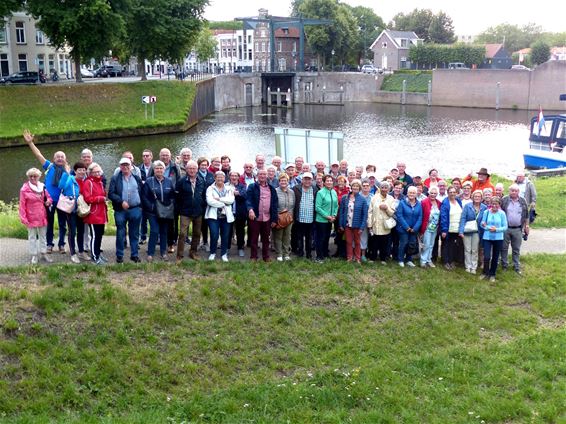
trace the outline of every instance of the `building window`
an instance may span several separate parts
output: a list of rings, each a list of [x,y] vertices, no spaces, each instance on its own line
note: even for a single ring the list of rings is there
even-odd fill
[[[255,51],[258,52],[259,52],[259,42],[255,42]]]
[[[19,44],[25,44],[26,40],[25,39],[25,28],[24,23],[25,22],[19,21],[15,23],[16,31],[16,43]]]
[[[265,52],[265,42],[262,42],[261,45],[261,52]]]
[[[0,76],[5,76],[9,75],[9,67],[8,56],[6,53],[2,53],[1,55],[0,53]]]
[[[5,26],[2,23],[2,26],[0,26],[0,44],[5,44],[7,43],[6,30]]]
[[[19,71],[27,71],[27,54],[18,54],[18,63]]]
[[[55,69],[54,55],[53,54],[49,54],[48,58],[49,60],[49,72],[51,73],[52,70],[56,70]]]
[[[38,69],[41,70],[45,71],[45,55],[43,54],[39,54],[38,53],[37,58]]]
[[[296,52],[297,50],[297,44],[295,40],[293,43],[293,50],[291,51]]]
[[[251,44],[252,42],[252,36],[250,35],[248,35],[248,44]]]
[[[407,46],[407,39],[401,39],[401,47],[402,47],[406,48]]]
[[[382,48],[386,49],[387,47],[387,42],[383,42],[382,44]]]
[[[277,51],[280,52],[282,52],[282,43],[283,42],[279,41],[277,43],[278,48],[277,46]]]
[[[41,45],[45,44],[44,35],[44,34],[42,31],[38,30],[36,30],[36,44]]]
[[[252,55],[252,51],[250,48],[248,51],[248,60],[250,60],[251,61],[253,57]]]

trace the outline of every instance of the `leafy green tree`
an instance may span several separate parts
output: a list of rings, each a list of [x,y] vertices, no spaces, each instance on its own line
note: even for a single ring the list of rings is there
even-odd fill
[[[389,28],[400,31],[414,31],[418,37],[423,39],[426,43],[430,41],[429,30],[434,15],[430,9],[418,9],[416,8],[408,14],[400,13],[396,14],[389,24]]]
[[[120,38],[124,31],[124,16],[127,5],[125,0],[108,0],[68,1],[62,5],[61,0],[26,0],[26,8],[34,18],[39,19],[38,26],[47,36],[53,45],[59,48],[67,45],[71,48],[70,53],[75,65],[77,82],[82,82],[81,74],[79,70],[82,58],[99,57],[105,54],[112,46],[113,42]]]
[[[379,16],[370,8],[362,6],[357,6],[350,9],[355,18],[356,18],[358,31],[357,38],[358,39],[357,46],[358,55],[357,59],[357,63],[361,63],[363,59],[372,58],[373,54],[369,48],[382,30],[385,29],[385,24],[382,18]]]
[[[23,0],[4,0],[0,1],[0,18],[10,15],[12,12],[17,11],[23,9]]]
[[[418,46],[412,46],[409,52],[409,59],[416,64],[418,69],[428,69],[434,67],[446,67],[451,62],[462,62],[471,67],[482,63],[485,56],[485,47],[482,45],[472,45],[460,43],[449,45],[444,44],[440,45],[434,45],[435,44],[422,44]]]
[[[539,41],[532,44],[531,49],[531,62],[537,65],[547,62],[550,58],[550,46],[543,41]]]
[[[174,63],[180,61],[195,43],[203,22],[202,16],[207,0],[131,0],[131,4],[126,17],[126,43],[132,54],[136,56],[141,65],[142,75],[142,80],[146,80],[146,76],[144,63],[146,59],[150,61],[161,59]]]
[[[443,44],[452,44],[456,38],[454,33],[454,29],[452,19],[445,13],[441,11],[437,14],[433,16],[428,30],[430,42],[434,43]]]
[[[243,28],[243,22],[239,21],[209,21],[208,24],[208,28],[211,30],[242,30]]]
[[[504,43],[507,50],[511,53],[528,47],[535,41],[541,38],[542,34],[542,30],[541,27],[534,24],[528,24],[522,27],[505,23],[494,27],[490,27],[479,35],[476,41],[479,43]]]
[[[194,49],[200,62],[204,62],[209,60],[215,56],[216,49],[217,45],[216,40],[211,30],[207,28],[203,28],[200,32],[196,41]]]

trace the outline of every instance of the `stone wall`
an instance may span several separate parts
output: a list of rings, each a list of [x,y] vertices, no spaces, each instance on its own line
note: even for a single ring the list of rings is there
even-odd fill
[[[257,74],[237,74],[226,74],[220,75],[215,78],[215,110],[220,111],[229,108],[243,107],[247,106],[246,101],[246,84],[251,84],[251,102],[253,106],[257,106],[261,105],[261,77]]]

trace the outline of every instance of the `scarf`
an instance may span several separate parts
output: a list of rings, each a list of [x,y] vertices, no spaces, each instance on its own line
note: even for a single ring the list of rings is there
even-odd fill
[[[53,185],[58,187],[61,177],[64,172],[66,172],[64,167],[60,165],[55,165],[54,163],[54,174]]]
[[[32,191],[38,194],[42,194],[44,189],[44,185],[43,183],[38,181],[37,186],[32,184],[31,182],[28,182],[28,184]]]
[[[202,171],[200,170],[198,171],[199,173],[203,178],[204,179],[206,179],[207,173],[207,171]]]

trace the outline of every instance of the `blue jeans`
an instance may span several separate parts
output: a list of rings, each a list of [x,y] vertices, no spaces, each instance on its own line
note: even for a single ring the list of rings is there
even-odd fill
[[[68,241],[70,253],[72,255],[76,254],[76,245],[75,240],[77,225],[77,221],[78,217],[76,213],[70,213],[63,212],[65,216],[66,223],[68,227]],[[81,251],[83,246],[81,244]],[[82,225],[82,220],[81,223]]]
[[[171,223],[171,219],[164,219],[160,218],[155,215],[149,215],[148,213],[147,218],[149,219],[150,229],[150,234],[148,246],[148,256],[154,256],[157,242],[157,238],[159,237],[160,251],[161,256],[164,256],[167,252],[167,234],[169,226]]]
[[[315,220],[315,237],[317,259],[324,259],[329,257],[329,241],[332,228],[332,224],[330,222],[326,223],[316,222]]]
[[[431,232],[426,230],[423,235],[423,248],[420,259],[421,264],[431,263],[432,259],[433,248],[435,243],[435,239],[438,231]]]
[[[210,254],[216,254],[219,235],[221,239],[221,255],[225,255],[228,249],[230,232],[231,227],[231,223],[228,223],[226,218],[221,219],[209,219],[207,220],[210,231]]]
[[[412,261],[412,255],[406,254],[408,244],[412,241],[416,241],[418,235],[415,233],[398,232],[399,238],[399,245],[397,258],[398,262],[405,262]]]
[[[138,246],[140,226],[142,215],[142,210],[140,206],[126,210],[115,211],[114,216],[117,229],[116,236],[116,256],[119,258],[123,258],[124,254],[124,245],[126,230],[126,224],[128,227],[128,231],[131,253],[131,257],[138,257]]]
[[[145,241],[147,239],[148,229],[148,223],[150,220],[150,215],[143,211],[142,212],[141,230],[140,239]]]
[[[495,277],[498,264],[499,258],[502,248],[503,240],[483,240],[484,256],[483,260],[484,260],[483,274],[490,277]]]
[[[53,241],[54,239],[54,225],[55,213],[57,213],[58,224],[59,228],[59,235],[58,246],[61,247],[65,246],[66,224],[66,213],[56,208],[56,204],[54,204],[49,208],[47,210],[47,220],[48,220],[46,237],[47,245],[53,247],[54,245]]]

